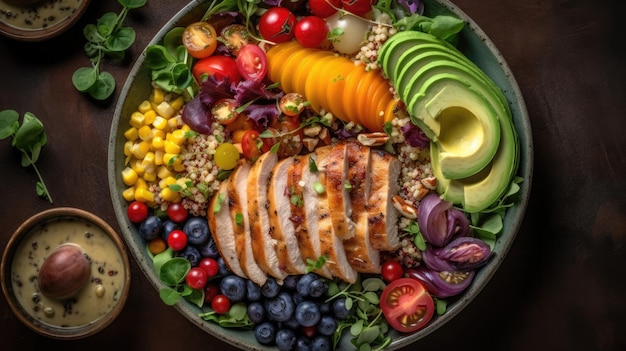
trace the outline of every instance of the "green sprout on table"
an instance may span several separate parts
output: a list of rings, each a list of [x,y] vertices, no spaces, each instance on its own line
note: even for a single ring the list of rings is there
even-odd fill
[[[48,140],[42,122],[29,112],[24,113],[22,124],[19,123],[19,114],[14,110],[5,110],[0,112],[0,140],[12,137],[12,146],[20,151],[22,155],[21,164],[24,167],[32,166],[40,180],[36,184],[36,194],[52,203],[52,198],[35,163],[39,158],[41,150]]]
[[[115,59],[123,59],[126,51],[135,42],[136,34],[132,27],[124,26],[124,22],[129,11],[144,6],[147,0],[117,0],[123,7],[119,14],[111,12],[106,13],[99,18],[95,24],[89,24],[84,28],[83,33],[87,41],[84,47],[85,52],[92,62],[92,67],[80,67],[72,74],[72,83],[79,92],[87,93],[96,100],[104,100],[111,96],[115,88],[115,80],[111,73],[100,70],[100,64],[105,56]]]

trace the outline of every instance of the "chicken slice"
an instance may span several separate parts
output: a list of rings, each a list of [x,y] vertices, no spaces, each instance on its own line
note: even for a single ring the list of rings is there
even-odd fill
[[[332,146],[331,151],[326,158],[326,162],[321,162],[320,167],[326,172],[326,187],[329,206],[330,204],[330,215],[334,233],[339,238],[344,240],[353,237],[355,228],[351,217],[352,211],[349,191],[351,179],[347,179],[347,142],[341,142]]]
[[[400,243],[398,229],[398,213],[390,199],[399,192],[399,186],[397,181],[401,171],[400,161],[392,155],[382,150],[372,148],[371,152],[370,189],[370,193],[367,206],[370,243],[373,248],[378,250],[387,251],[395,250],[400,247]]]

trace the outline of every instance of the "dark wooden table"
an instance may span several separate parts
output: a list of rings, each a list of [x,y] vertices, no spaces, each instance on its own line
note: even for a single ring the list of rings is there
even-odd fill
[[[619,23],[626,9],[622,1],[572,1],[455,0],[456,4],[477,22],[498,47],[514,73],[526,101],[532,125],[535,150],[535,170],[529,209],[512,249],[499,270],[478,297],[452,321],[408,349],[423,350],[626,350],[626,61]],[[55,200],[52,205],[34,195],[35,173],[19,166],[19,155],[10,148],[8,141],[0,141],[0,186],[2,197],[0,217],[0,248],[4,248],[12,232],[28,217],[50,207],[71,206],[94,212],[117,228],[107,183],[107,141],[116,101],[133,62],[158,29],[187,3],[183,0],[149,1],[145,7],[132,11],[127,23],[137,29],[137,38],[126,64],[105,63],[103,67],[117,78],[117,89],[111,102],[97,103],[74,90],[71,80],[73,70],[89,64],[83,50],[82,28],[107,11],[120,12],[116,1],[93,1],[84,17],[69,32],[43,43],[22,43],[0,37],[0,108],[33,113],[44,122],[49,139],[38,165]],[[121,315],[106,330],[86,339],[66,343],[48,339],[28,330],[11,313],[4,298],[0,298],[0,350],[57,348],[68,350],[228,350],[234,348],[195,327],[174,309],[166,306],[133,261],[131,295]]]

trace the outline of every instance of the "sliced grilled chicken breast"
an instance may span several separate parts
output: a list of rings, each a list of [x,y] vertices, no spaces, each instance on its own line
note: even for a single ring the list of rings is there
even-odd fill
[[[302,258],[296,237],[294,224],[291,220],[291,209],[292,203],[296,206],[303,206],[302,197],[294,195],[293,197],[289,194],[288,181],[288,172],[292,165],[294,160],[291,156],[277,162],[272,175],[268,188],[268,212],[272,236],[276,241],[276,252],[279,265],[288,274],[302,274],[306,272],[306,266]]]
[[[400,191],[397,181],[401,171],[400,161],[392,155],[382,150],[375,149],[371,149],[370,192],[367,206],[370,243],[374,249],[386,251],[394,250],[400,247],[400,243],[397,225],[398,221],[398,213],[392,203],[391,198]]]
[[[380,252],[372,247],[369,237],[368,215],[366,207],[370,192],[370,148],[357,143],[348,143],[346,156],[348,169],[347,176],[350,181],[351,185],[350,197],[352,210],[352,219],[355,224],[355,232],[353,237],[344,241],[344,246],[348,261],[355,270],[362,273],[380,273],[381,268],[380,261]]]
[[[331,210],[332,208],[328,194],[330,192],[326,191],[318,196],[318,231],[320,240],[321,254],[327,258],[325,265],[330,271],[332,275],[347,282],[352,283],[356,281],[358,273],[348,262],[342,239],[335,235],[334,228],[331,217]],[[332,154],[332,150],[323,149],[317,148],[316,152],[318,164],[323,167],[329,163],[328,157]],[[319,182],[324,185],[328,189],[326,173],[320,169],[319,176]]]
[[[246,277],[241,267],[236,247],[233,223],[230,217],[228,187],[230,180],[226,180],[220,184],[217,192],[214,196],[209,207],[210,214],[208,220],[209,227],[218,249],[230,271],[239,276]]]
[[[251,167],[247,182],[248,212],[251,236],[253,243],[252,247],[255,260],[266,273],[281,281],[287,276],[286,272],[280,267],[276,252],[277,241],[272,236],[269,218],[267,197],[268,185],[272,175],[273,169],[277,162],[277,154],[274,152],[266,152],[260,156]]]
[[[248,216],[247,191],[246,191],[248,175],[251,167],[248,163],[244,162],[237,167],[231,174],[229,178],[227,190],[229,201],[230,220],[233,225],[233,229],[236,247],[239,263],[244,274],[251,280],[260,285],[263,285],[267,279],[267,275],[260,267],[255,260],[252,248],[253,244],[250,231],[250,225]]]
[[[349,187],[351,180],[347,178],[347,142],[341,142],[332,146],[331,150],[327,157],[325,162],[320,166],[326,171],[326,187],[330,211],[331,221],[333,226],[334,234],[341,239],[345,240],[354,236],[354,224],[351,217],[352,211],[349,191]]]

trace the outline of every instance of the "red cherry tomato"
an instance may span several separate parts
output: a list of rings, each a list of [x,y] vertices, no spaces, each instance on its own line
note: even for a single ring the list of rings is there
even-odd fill
[[[205,285],[204,290],[205,294],[204,297],[204,301],[207,303],[211,303],[214,297],[218,295],[220,291],[218,286],[210,282]]]
[[[246,44],[240,49],[236,59],[237,66],[241,75],[247,80],[258,82],[262,81],[267,72],[267,59],[265,53],[258,45],[252,44]]]
[[[298,21],[295,26],[295,38],[304,47],[316,48],[321,46],[326,39],[329,30],[325,21],[321,17],[315,16],[306,16]]]
[[[219,294],[212,299],[211,303],[211,307],[215,312],[219,314],[223,314],[227,312],[230,308],[231,304],[229,299],[225,295]]]
[[[372,8],[373,0],[342,0],[342,7],[347,11],[358,16],[363,16],[370,12]]]
[[[249,130],[244,133],[241,141],[242,151],[245,158],[249,161],[253,161],[257,159],[261,154],[261,150],[259,146],[259,137],[260,133],[255,130]]]
[[[168,218],[174,222],[178,223],[182,223],[183,222],[187,219],[188,215],[188,211],[187,210],[182,204],[178,203],[173,203],[168,206],[167,212]]]
[[[219,55],[214,55],[199,60],[195,63],[192,69],[192,74],[198,82],[203,81],[202,76],[205,75],[215,76],[216,79],[220,80],[228,78],[230,83],[238,83],[241,79],[241,75],[239,72],[236,61],[231,57]]]
[[[148,208],[146,204],[140,201],[134,201],[129,204],[127,211],[127,215],[130,221],[134,223],[139,223],[143,221],[147,218],[148,214]]]
[[[336,13],[338,9],[342,7],[342,0],[309,0],[309,4],[311,12],[315,15],[322,18],[326,18]]]
[[[217,121],[223,125],[227,125],[232,123],[236,120],[239,115],[238,109],[240,105],[235,99],[229,98],[223,98],[216,101],[211,108],[212,115]]]
[[[210,257],[206,257],[201,259],[198,265],[198,267],[203,269],[206,273],[208,278],[211,278],[217,275],[219,271],[219,266],[218,261]]]
[[[260,18],[258,24],[260,33],[264,39],[276,43],[284,42],[292,39],[294,34],[293,30],[296,20],[295,16],[289,9],[282,7],[272,7],[265,12]]]
[[[404,272],[402,265],[396,260],[389,260],[385,261],[381,267],[381,274],[384,280],[391,282],[397,280],[403,276]]]
[[[179,229],[174,229],[169,235],[167,239],[168,246],[172,248],[175,251],[179,251],[185,248],[187,244],[188,239],[186,234],[183,231]]]
[[[418,280],[410,278],[401,278],[393,281],[386,286],[381,295],[380,304],[383,314],[390,325],[395,329],[404,333],[409,333],[420,329],[426,325],[431,319],[435,310],[433,298]]]
[[[207,22],[202,21],[188,25],[183,32],[182,37],[182,42],[185,47],[191,56],[195,58],[204,58],[213,54],[217,47],[217,36],[215,28]]]
[[[199,267],[192,267],[188,272],[185,278],[187,285],[191,288],[196,290],[203,289],[209,279],[205,270]]]

